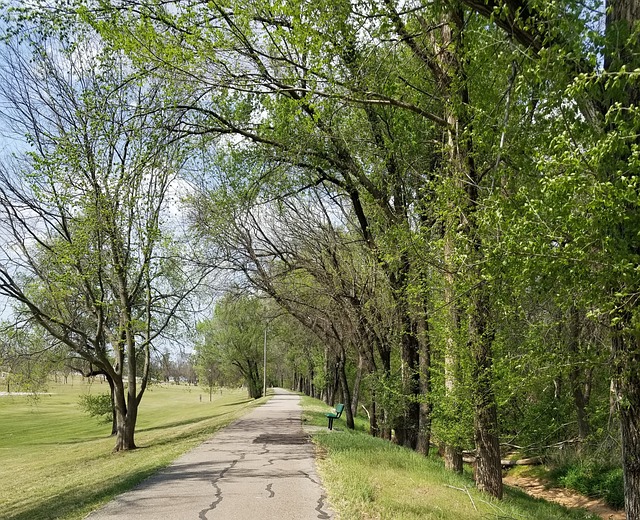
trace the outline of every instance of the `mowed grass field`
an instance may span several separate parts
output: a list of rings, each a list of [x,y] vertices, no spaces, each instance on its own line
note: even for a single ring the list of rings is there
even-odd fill
[[[323,431],[314,435],[314,441],[317,445],[319,470],[328,493],[330,502],[344,520],[527,520],[585,520],[599,518],[581,510],[569,510],[559,505],[532,498],[517,489],[505,488],[505,500],[497,501],[477,491],[467,467],[464,475],[456,475],[445,470],[442,461],[436,456],[426,458],[412,451],[373,437],[363,431],[346,430],[344,417],[334,422],[334,432]],[[330,409],[327,405],[314,399],[303,397],[304,419],[308,425],[327,426],[325,414]],[[364,419],[360,418],[355,426],[364,428]]]
[[[77,376],[72,383],[49,385],[50,395],[41,395],[36,399],[26,396],[0,397],[0,518],[10,520],[81,519],[90,511],[164,467],[177,457],[264,400],[249,400],[245,390],[224,390],[215,394],[211,403],[207,393],[196,387],[183,385],[155,385],[146,390],[139,412],[136,440],[139,449],[128,452],[111,453],[116,440],[109,436],[111,426],[86,415],[78,406],[79,394],[90,392],[94,394],[108,392],[108,385],[93,383],[90,387]]]

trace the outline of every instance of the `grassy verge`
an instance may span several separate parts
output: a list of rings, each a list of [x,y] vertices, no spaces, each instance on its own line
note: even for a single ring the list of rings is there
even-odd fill
[[[116,495],[132,487],[168,464],[178,456],[201,442],[218,429],[232,421],[263,400],[252,401],[246,398],[246,392],[225,390],[221,396],[219,392],[210,404],[207,394],[194,387],[161,385],[150,387],[140,407],[136,442],[140,449],[113,455],[114,439],[108,436],[110,425],[101,424],[83,414],[77,403],[80,393],[87,391],[87,386],[76,379],[74,384],[51,386],[51,395],[42,395],[35,401],[29,397],[0,397],[0,483],[0,509],[2,518],[9,520],[79,519]],[[92,393],[107,391],[97,385],[93,385]]]
[[[411,451],[372,437],[361,431],[347,431],[342,420],[336,422],[337,431],[333,433],[317,433],[314,438],[320,452],[319,469],[331,503],[342,519],[357,520],[381,519],[406,520],[485,520],[489,518],[539,520],[581,520],[598,518],[582,511],[566,509],[558,505],[532,498],[518,490],[506,488],[504,500],[498,501],[478,492],[469,476],[454,475],[445,470],[440,460],[421,456]],[[315,400],[303,397],[304,417],[307,424],[326,425],[327,406]]]

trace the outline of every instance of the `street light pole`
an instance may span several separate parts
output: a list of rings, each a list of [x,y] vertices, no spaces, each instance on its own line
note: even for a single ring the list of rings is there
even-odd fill
[[[267,366],[267,325],[265,325],[264,334],[264,341],[263,364],[263,396],[266,396],[267,382],[266,370]]]

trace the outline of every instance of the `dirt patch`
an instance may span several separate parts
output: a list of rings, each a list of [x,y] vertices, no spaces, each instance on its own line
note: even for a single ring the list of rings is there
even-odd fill
[[[617,511],[612,509],[601,500],[589,498],[570,490],[562,488],[547,488],[545,482],[539,479],[528,477],[507,475],[503,480],[505,484],[522,489],[526,493],[534,497],[544,499],[548,501],[556,502],[570,508],[582,508],[600,516],[603,520],[625,520],[625,515],[623,511]]]

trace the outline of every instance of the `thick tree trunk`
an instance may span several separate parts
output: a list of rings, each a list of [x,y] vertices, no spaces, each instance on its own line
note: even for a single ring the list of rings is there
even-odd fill
[[[249,398],[256,399],[262,397],[262,383],[260,375],[260,371],[257,363],[250,359],[245,359],[246,366],[243,366],[241,362],[236,364],[244,376],[245,382],[247,386],[248,394]]]
[[[613,330],[612,350],[615,373],[612,382],[621,428],[625,490],[625,505],[627,520],[640,520],[640,376],[637,369],[640,359],[636,338],[621,331]],[[629,38],[640,19],[640,2],[636,0],[606,0],[606,45],[604,51],[604,64],[607,72],[617,74],[624,65],[627,71],[638,69],[640,56],[640,43],[637,37]],[[527,48],[532,48],[537,52],[546,44],[559,43],[553,36],[546,38],[544,34],[537,34],[538,29],[543,31],[544,24],[535,23],[543,19],[523,0],[511,2],[509,10],[505,9],[494,19],[496,1],[462,0],[465,4],[491,19]],[[635,82],[628,81],[624,86],[619,99],[597,92],[584,103],[592,108],[583,112],[587,121],[592,122],[594,126],[616,131],[616,127],[605,128],[605,118],[612,102],[620,102],[623,107],[637,105],[640,100],[640,90]],[[582,65],[589,60],[568,63],[572,73],[587,72]],[[629,238],[620,242],[629,245],[636,243],[637,230],[626,230]],[[622,322],[625,326],[632,326],[626,316]],[[633,289],[628,287],[622,292],[627,292]],[[615,285],[610,292],[617,292]],[[629,111],[630,117],[634,117],[633,111]],[[519,14],[519,21],[514,18]],[[613,169],[613,175],[618,173]],[[633,252],[634,258],[638,252]]]
[[[503,490],[499,437],[495,429],[497,422],[497,413],[495,400],[490,390],[484,385],[483,391],[478,391],[474,421],[474,437],[477,454],[475,472],[476,484],[479,490],[486,492],[498,498],[502,498]]]
[[[415,450],[417,446],[420,416],[419,396],[420,392],[420,375],[418,370],[419,358],[419,343],[417,338],[415,325],[409,313],[409,304],[407,300],[407,293],[408,275],[410,264],[407,256],[403,255],[401,268],[397,272],[391,273],[390,280],[397,311],[402,328],[400,332],[401,336],[402,385],[403,395],[405,399],[404,408],[401,415],[395,421],[394,428],[398,444]]]
[[[614,380],[614,386],[618,416],[620,422],[625,499],[625,509],[627,520],[640,520],[640,373],[637,369],[640,365],[640,346],[637,339],[627,334],[620,332],[612,337],[612,351],[616,372]]]
[[[116,349],[119,358],[117,364],[118,369],[122,371],[123,363],[122,354],[126,355],[126,392],[125,388],[125,379],[119,375],[117,379],[114,379],[117,429],[115,451],[131,450],[136,448],[134,436],[138,409],[137,382],[137,362],[135,337],[131,325],[131,309],[126,289],[125,276],[121,270],[118,275],[120,298],[123,309],[120,319],[119,343]]]
[[[390,377],[391,369],[391,352],[389,348],[385,348],[384,345],[379,345],[379,354],[382,367],[382,377],[386,379]],[[384,439],[391,440],[391,430],[388,410],[384,407],[379,412],[378,416],[382,415],[382,426],[379,430],[379,436]]]
[[[462,473],[463,469],[463,460],[462,451],[458,448],[448,444],[445,444],[443,451],[443,456],[445,468],[450,471],[457,473]]]
[[[476,448],[476,484],[479,489],[501,499],[503,491],[500,448],[497,414],[497,407],[493,387],[493,362],[492,351],[493,333],[488,328],[488,312],[485,292],[486,288],[482,285],[474,291],[472,298],[472,314],[470,318],[470,337],[473,360],[474,412],[474,437]]]
[[[625,505],[625,509],[627,520],[640,520],[640,396],[636,390],[633,394],[627,391],[627,396],[630,402],[632,399],[634,402],[620,412],[624,483]]]
[[[453,231],[456,221],[448,223],[449,228],[444,237],[444,257],[447,268],[445,275],[444,300],[446,307],[446,331],[444,361],[444,381],[446,398],[450,406],[456,411],[459,407],[456,392],[456,387],[459,370],[457,337],[459,333],[459,312],[455,296],[455,281],[454,276],[455,266],[453,261],[455,246],[453,238]],[[443,451],[445,468],[456,473],[463,473],[462,449],[454,443],[446,442]],[[450,138],[450,145],[454,142]]]
[[[123,381],[114,381],[115,390],[116,412],[116,443],[114,448],[114,452],[136,449],[134,437],[135,429],[135,425],[137,417],[137,404],[135,401],[128,403]]]
[[[406,407],[404,423],[404,440],[403,445],[408,448],[415,450],[418,444],[418,436],[420,420],[420,404],[419,400],[420,392],[420,375],[418,369],[419,358],[418,357],[418,341],[414,333],[406,335],[406,342],[403,340],[403,360],[406,369],[404,387],[404,392],[408,400]]]
[[[640,345],[638,341],[637,325],[633,323],[637,309],[628,308],[623,313],[622,326],[636,327],[634,333],[614,329],[612,340],[612,354],[614,367],[613,388],[615,392],[618,416],[620,421],[625,498],[625,509],[627,520],[640,520],[640,370]],[[605,48],[605,69],[609,72],[615,73],[625,66],[627,71],[637,69],[640,65],[640,42],[636,36],[630,38],[640,21],[640,2],[636,0],[608,0],[606,4],[606,33],[609,46]],[[640,89],[637,82],[628,81],[625,86],[624,97],[621,104],[626,107],[636,107],[640,102]],[[638,256],[637,239],[637,228],[619,230],[628,249],[625,253],[634,259]],[[637,206],[633,206],[628,211],[637,211]],[[623,292],[631,291],[630,287],[624,287]],[[636,131],[635,144],[639,142]],[[629,157],[624,157],[625,162],[629,162]]]
[[[313,364],[310,363],[309,370],[309,384],[310,390],[309,395],[314,398],[316,398],[315,375]]]
[[[418,400],[420,391],[420,377],[418,371],[418,345],[415,334],[408,334],[405,332],[402,339],[402,346],[401,355],[403,366],[402,378],[405,403],[403,413],[399,416],[394,425],[397,443],[408,448],[416,450],[417,446],[420,416],[420,405]]]

